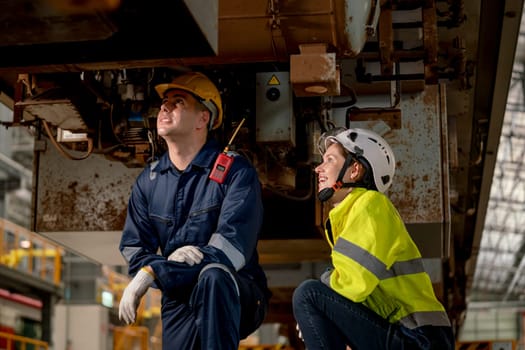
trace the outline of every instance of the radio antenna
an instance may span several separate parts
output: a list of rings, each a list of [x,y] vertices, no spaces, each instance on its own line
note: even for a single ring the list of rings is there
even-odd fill
[[[229,141],[229,142],[224,149],[224,151],[222,152],[227,153],[229,149],[229,148],[232,144],[234,139],[236,136],[238,132],[242,126],[245,120],[245,118],[243,118],[235,130],[232,136]]]

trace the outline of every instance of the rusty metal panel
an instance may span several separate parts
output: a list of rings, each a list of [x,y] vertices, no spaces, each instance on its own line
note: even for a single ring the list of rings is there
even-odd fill
[[[425,90],[421,93],[403,97],[401,103],[403,128],[398,131],[393,146],[397,155],[397,178],[390,192],[392,200],[398,208],[401,215],[407,224],[408,229],[421,250],[423,255],[427,257],[442,257],[448,253],[446,239],[450,239],[448,234],[450,222],[447,214],[449,203],[445,191],[449,191],[446,182],[448,178],[448,165],[442,161],[446,158],[443,150],[447,143],[446,135],[441,132],[443,123],[446,123],[446,111],[442,110],[441,106],[446,97],[444,89],[440,89],[439,85],[426,86]]]
[[[37,195],[35,203],[36,223],[35,231],[41,233],[63,231],[118,231],[122,230],[125,218],[128,198],[131,190],[131,186],[141,169],[137,168],[127,168],[122,163],[108,160],[103,155],[93,154],[84,160],[78,161],[68,159],[61,154],[48,142],[45,151],[40,152],[38,171]]]
[[[445,100],[445,89],[441,89],[439,85],[426,86],[422,92],[402,95],[400,106],[402,117],[397,121],[401,123],[401,128],[392,128],[391,123],[381,119],[381,114],[376,118],[368,120],[350,120],[350,127],[362,127],[369,128],[378,132],[390,143],[394,151],[396,159],[396,172],[393,184],[387,194],[395,205],[407,226],[409,231],[425,257],[441,257],[447,252],[445,240],[449,238],[447,232],[450,224],[448,214],[449,199],[445,192],[448,191],[448,166],[447,155],[443,152],[447,145],[447,133],[442,133],[443,125],[446,125],[446,112],[442,107]]]
[[[389,139],[395,151],[397,163],[396,178],[389,194],[397,206],[400,213],[407,223],[424,223],[441,222],[443,218],[443,205],[442,201],[443,195],[441,151],[441,123],[439,110],[440,98],[438,86],[427,86],[422,93],[404,97],[401,102],[401,108],[403,112],[402,121],[403,128],[396,131]]]

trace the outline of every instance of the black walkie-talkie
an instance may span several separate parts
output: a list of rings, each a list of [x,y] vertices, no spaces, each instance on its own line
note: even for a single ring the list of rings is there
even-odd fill
[[[222,153],[219,154],[216,160],[211,172],[209,176],[210,179],[217,182],[217,183],[222,184],[224,181],[232,164],[233,164],[234,156],[228,153],[229,148],[231,145],[237,133],[240,129],[246,118],[243,118],[237,127],[228,144],[224,149]]]

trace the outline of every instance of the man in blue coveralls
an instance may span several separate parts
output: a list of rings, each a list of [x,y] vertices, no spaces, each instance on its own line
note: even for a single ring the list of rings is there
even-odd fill
[[[209,131],[220,126],[223,118],[222,100],[217,87],[203,73],[191,72],[176,77],[171,83],[161,84],[155,87],[163,102],[157,117],[157,134],[166,141],[168,150],[163,156],[145,168],[135,181],[129,201],[127,216],[119,248],[129,265],[129,274],[134,277],[124,291],[119,307],[119,318],[128,324],[135,322],[138,303],[151,285],[162,291],[162,349],[224,349],[231,350],[238,349],[239,341],[258,328],[266,315],[269,296],[266,277],[259,263],[256,248],[263,217],[260,183],[256,171],[246,159],[234,153],[231,168],[221,168],[217,178],[210,178],[216,159],[222,150],[216,141],[207,136]]]

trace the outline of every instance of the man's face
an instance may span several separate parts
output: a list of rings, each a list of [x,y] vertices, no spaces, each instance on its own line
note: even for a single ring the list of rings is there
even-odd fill
[[[207,117],[210,117],[202,109],[200,104],[193,95],[182,90],[174,89],[167,91],[164,96],[163,103],[157,117],[157,130],[160,137],[167,137],[188,134],[198,128],[206,127]]]

